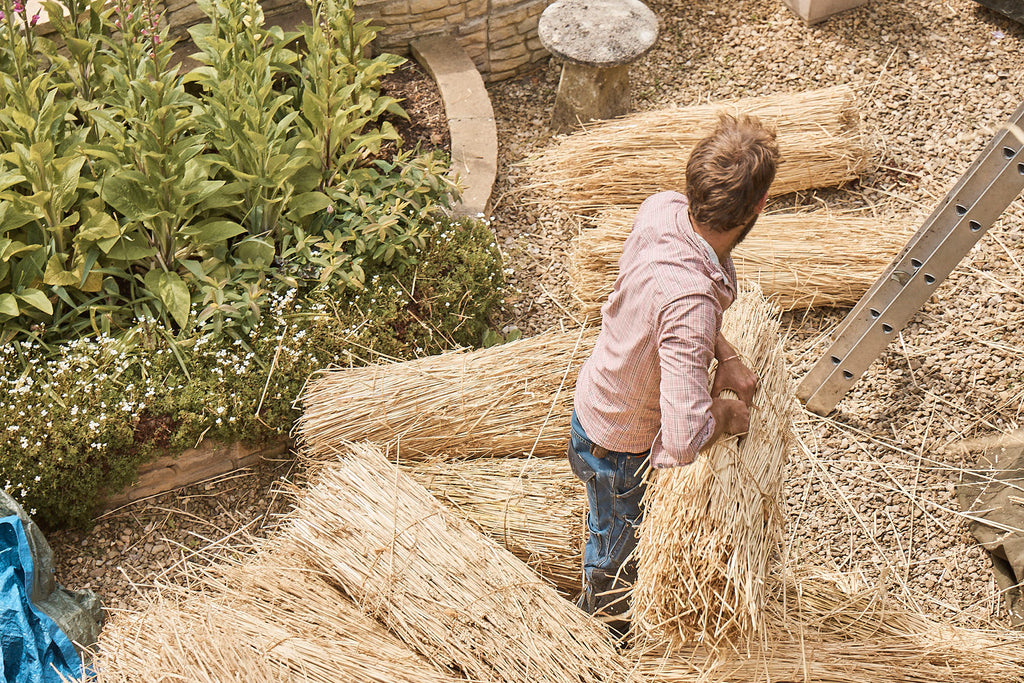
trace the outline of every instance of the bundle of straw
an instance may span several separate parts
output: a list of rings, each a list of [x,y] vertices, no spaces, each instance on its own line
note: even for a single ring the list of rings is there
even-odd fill
[[[626,681],[629,676],[602,626],[562,598],[519,560],[448,511],[419,484],[389,463],[375,446],[357,444],[323,466],[300,499],[286,530],[313,564],[341,586],[367,612],[377,617],[406,643],[438,665],[460,670],[472,680],[523,681]]]
[[[593,125],[587,130],[566,137],[528,163],[536,180],[526,189],[542,193],[572,211],[587,212],[611,206],[638,206],[648,196],[661,190],[685,190],[685,166],[693,147],[714,129],[720,112],[754,115],[776,127],[781,160],[770,194],[775,195],[817,187],[834,186],[853,179],[867,166],[867,151],[857,131],[858,118],[852,89],[842,86],[801,93],[760,97],[698,106],[643,112]]]
[[[94,661],[95,683],[122,681],[232,681],[261,682],[302,681],[312,683],[454,683],[455,676],[441,672],[413,652],[316,573],[300,569],[301,559],[280,555],[263,555],[243,564],[211,566],[187,584],[160,584],[147,594],[148,606],[139,612],[117,614],[102,631]]]
[[[527,564],[534,571],[570,596],[580,591],[586,503],[585,488],[572,474],[566,458],[557,459],[487,458],[419,465],[407,469],[412,476],[436,497]]]
[[[757,283],[766,296],[784,310],[822,306],[851,306],[857,302],[909,238],[902,220],[897,227],[873,218],[815,211],[806,213],[763,215],[747,239],[733,250],[732,255],[740,281]],[[574,241],[570,263],[570,281],[581,310],[592,319],[599,317],[601,307],[611,292],[619,272],[618,261],[633,224],[636,209],[619,209],[601,212],[594,220],[596,227],[583,229]]]
[[[593,350],[597,330],[578,330],[565,333],[550,333],[482,350],[452,352],[410,361],[326,372],[310,382],[302,397],[304,413],[298,423],[299,439],[310,454],[331,454],[338,443],[366,440],[375,443],[398,443],[402,457],[561,454],[565,451],[575,382],[580,366]]]
[[[638,652],[639,669],[649,680],[668,683],[768,683],[778,681],[803,681],[821,683],[1007,683],[1024,678],[1024,635],[1011,632],[996,633],[953,627],[928,618],[898,598],[875,587],[852,585],[846,576],[818,570],[781,570],[770,579],[773,597],[767,604],[767,626],[765,642],[754,644],[748,652],[717,650],[694,646],[661,653]]]
[[[651,473],[637,548],[638,576],[633,592],[633,626],[648,637],[678,644],[696,640],[713,644],[733,635],[749,636],[761,630],[765,597],[765,577],[783,527],[778,505],[783,467],[790,449],[793,393],[785,366],[777,313],[757,290],[742,293],[724,317],[723,332],[762,380],[751,411],[750,430],[738,445],[735,438],[717,443],[688,466],[655,470]]]

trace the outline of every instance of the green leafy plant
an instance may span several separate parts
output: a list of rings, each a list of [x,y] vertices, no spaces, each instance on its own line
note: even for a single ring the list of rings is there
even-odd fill
[[[394,55],[363,56],[375,29],[355,20],[351,2],[327,0],[312,7],[314,22],[299,34],[267,26],[256,0],[202,0],[210,21],[191,30],[204,66],[187,75],[179,72],[155,1],[103,3],[99,0],[47,0],[63,48],[34,36],[22,5],[12,6],[0,23],[0,61],[11,67],[0,81],[0,341],[17,338],[48,342],[93,333],[121,334],[146,321],[159,320],[165,332],[182,341],[206,331],[241,339],[258,325],[269,293],[298,285],[298,278],[327,287],[337,282],[359,289],[369,262],[408,266],[421,243],[420,228],[451,203],[456,192],[441,158],[396,150],[397,135],[383,115],[405,115],[395,99],[380,94],[380,79],[403,61]]]

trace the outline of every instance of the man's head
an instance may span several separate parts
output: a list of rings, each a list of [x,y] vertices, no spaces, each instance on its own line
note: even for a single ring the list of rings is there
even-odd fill
[[[693,220],[705,228],[719,232],[724,232],[740,227],[744,228],[737,241],[742,240],[753,225],[763,206],[768,189],[775,177],[779,154],[774,131],[764,126],[755,118],[744,115],[736,117],[722,113],[715,131],[695,146],[686,167],[686,191]]]

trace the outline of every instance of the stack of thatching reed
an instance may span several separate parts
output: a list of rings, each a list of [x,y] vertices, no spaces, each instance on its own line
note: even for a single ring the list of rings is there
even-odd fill
[[[445,508],[411,477],[394,467],[374,445],[353,445],[339,451],[334,461],[325,461],[301,500],[285,530],[312,564],[351,595],[357,604],[435,664],[463,672],[469,679],[484,681],[602,681],[627,679],[627,671],[602,627],[564,599],[520,561]]]
[[[577,569],[585,496],[561,458],[565,432],[558,436],[557,460],[493,457],[439,462],[444,454],[430,450],[440,442],[456,452],[486,453],[471,425],[483,425],[493,435],[524,412],[538,429],[554,420],[566,420],[576,364],[590,352],[578,331],[549,337],[541,344],[514,344],[448,358],[469,374],[457,382],[447,375],[447,397],[473,384],[496,397],[490,401],[449,403],[417,424],[429,430],[442,428],[447,415],[464,430],[454,435],[418,434],[416,421],[398,421],[402,435],[435,462],[402,462],[413,477],[396,469],[376,448],[313,439],[307,428],[302,437],[320,446],[306,453],[321,464],[308,491],[297,496],[296,511],[277,537],[256,548],[251,559],[206,568],[181,587],[162,585],[144,613],[117,615],[104,631],[96,664],[99,680],[294,681],[441,681],[464,675],[480,680],[631,680],[630,665],[651,681],[927,681],[1019,681],[1021,640],[942,627],[876,591],[852,591],[827,577],[793,577],[777,566],[766,577],[764,634],[746,650],[712,649],[692,643],[667,653],[635,649],[623,664],[600,626],[582,616],[518,560],[477,533],[468,521],[521,556],[550,580],[566,589]],[[379,405],[358,407],[362,415],[376,416],[405,399],[416,405],[445,363],[426,367],[420,362],[388,366],[392,379],[364,400]],[[355,394],[340,375],[321,399],[338,398],[334,408],[343,414]],[[771,544],[772,505],[768,505],[762,534],[748,533],[747,542]],[[759,327],[739,303],[729,329]],[[539,432],[518,437],[510,453],[530,452]],[[763,394],[783,392],[762,362]],[[385,443],[397,436],[378,425],[368,430]],[[747,437],[749,441],[773,438],[763,430]],[[344,436],[338,423],[328,421],[325,428]],[[366,430],[365,424],[350,420],[348,429]],[[774,483],[759,483],[768,499]],[[518,367],[531,374],[507,377]],[[748,498],[746,511],[759,509]]]
[[[584,489],[572,475],[565,458],[523,458],[489,457],[440,462],[414,463],[407,467],[410,474],[438,499],[522,560],[540,576],[548,580],[570,598],[580,590],[586,502]]]
[[[296,508],[274,538],[237,563],[209,566],[184,586],[158,586],[146,611],[116,617],[102,634],[95,663],[98,682],[186,680],[207,681],[448,681],[452,680],[578,682],[629,681],[632,677],[603,627],[565,600],[517,558],[445,508],[410,476],[398,470],[377,447],[366,444],[346,446],[312,463],[312,482],[298,496]]]
[[[722,439],[686,467],[653,470],[650,474],[637,550],[638,574],[633,593],[633,625],[646,636],[674,644],[720,641],[734,636],[749,637],[763,630],[766,575],[784,524],[779,506],[783,470],[791,446],[793,392],[785,364],[777,311],[756,291],[742,292],[725,316],[722,331],[761,380],[750,414],[750,430],[743,438]]]
[[[1006,633],[994,633],[951,627],[924,616],[893,593],[861,583],[859,578],[806,568],[811,558],[772,565],[765,579],[765,626],[760,638],[736,648],[711,648],[702,644],[676,646],[662,642],[637,649],[629,655],[646,679],[663,683],[768,683],[784,681],[831,683],[1007,683],[1024,678],[1024,638]],[[587,507],[582,488],[563,490],[556,484],[559,470],[567,486],[576,483],[571,473],[543,459],[500,458],[445,463],[443,476],[427,487],[487,530],[488,535],[512,549],[521,548],[535,538],[577,549],[575,554],[565,552],[533,566],[546,578],[559,584],[562,576],[579,571],[580,527],[563,525],[563,518],[582,519]],[[509,507],[499,517],[493,497],[506,501]],[[556,520],[535,511],[545,507],[560,511]],[[427,466],[416,466],[415,477],[428,481]]]
[[[583,330],[566,333],[552,333],[476,351],[453,352],[406,362],[327,372],[311,380],[303,396],[304,413],[297,425],[301,442],[311,455],[330,453],[341,441],[396,444],[402,458],[418,458],[493,455],[556,455],[564,453],[575,382],[579,368],[592,351],[597,330]]]
[[[118,613],[109,619],[101,635],[93,665],[96,683],[186,680],[200,682],[244,681],[248,683],[303,681],[318,683],[444,683],[457,679],[434,666],[369,617],[318,572],[307,570],[302,557],[288,553],[286,539],[278,549],[255,548],[251,557],[241,562],[209,565],[182,583],[162,583],[147,592],[147,607],[134,613]]]
[[[529,164],[535,179],[529,189],[565,207],[568,211],[586,213],[615,206],[636,207],[648,196],[662,190],[685,191],[685,166],[693,146],[713,129],[720,111],[750,114],[776,126],[782,160],[770,194],[776,195],[817,187],[834,186],[853,179],[867,166],[868,153],[857,128],[858,118],[852,89],[840,86],[803,93],[760,97],[697,106],[644,112],[592,125],[585,131],[562,138]]]
[[[905,222],[880,219],[819,210],[802,213],[763,215],[747,238],[732,253],[739,280],[758,284],[766,296],[784,310],[822,306],[851,306],[857,302],[908,239]],[[592,319],[596,319],[618,276],[618,260],[632,228],[635,209],[613,209],[599,213],[594,219],[594,227],[583,228],[573,243],[569,274],[579,308]]]

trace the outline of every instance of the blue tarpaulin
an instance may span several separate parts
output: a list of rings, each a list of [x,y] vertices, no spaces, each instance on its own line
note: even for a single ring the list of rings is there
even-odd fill
[[[63,675],[66,679],[80,679],[82,666],[81,659],[70,641],[53,620],[32,603],[33,559],[22,523],[17,514],[0,518],[0,650],[2,657],[0,668],[7,683],[60,683]]]

